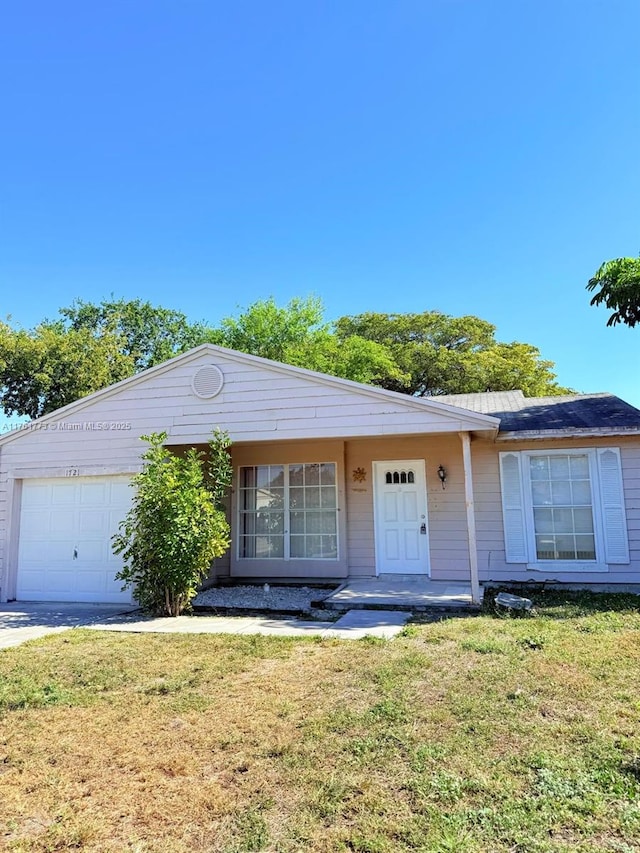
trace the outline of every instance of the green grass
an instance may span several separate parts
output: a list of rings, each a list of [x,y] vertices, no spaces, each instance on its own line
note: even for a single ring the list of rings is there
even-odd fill
[[[259,637],[100,634],[79,629],[0,653],[0,848],[17,853],[65,851],[152,853],[241,853],[245,851],[343,853],[570,853],[640,851],[640,619],[637,598],[537,593],[534,616],[510,617],[486,611],[477,617],[415,622],[393,643],[293,640]]]

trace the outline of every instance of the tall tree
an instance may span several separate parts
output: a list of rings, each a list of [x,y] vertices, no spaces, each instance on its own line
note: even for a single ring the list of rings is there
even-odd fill
[[[288,348],[285,354],[284,362],[319,372],[367,384],[382,384],[403,381],[407,378],[397,366],[388,348],[376,342],[355,335],[341,341],[336,334],[327,331],[316,335]]]
[[[591,306],[604,304],[606,308],[613,311],[607,322],[607,327],[622,323],[633,328],[640,320],[640,258],[624,257],[604,262],[587,284],[587,290],[596,292],[590,302]]]
[[[315,296],[302,299],[294,298],[287,305],[278,306],[273,298],[256,301],[237,317],[227,317],[222,320],[219,329],[210,333],[208,340],[236,350],[348,379],[365,383],[400,381],[405,378],[393,359],[387,347],[374,341],[353,335],[342,341],[333,331],[330,324],[324,321],[324,310],[321,300]]]
[[[31,331],[11,329],[6,323],[0,323],[0,391],[2,395],[2,407],[7,415],[24,415],[34,418],[41,416],[128,376],[134,372],[134,360],[124,352],[120,335],[110,332],[96,336],[86,329],[65,330],[43,323]]]
[[[255,302],[236,317],[227,317],[222,320],[219,328],[212,332],[210,340],[232,349],[282,362],[287,360],[287,355],[291,348],[299,346],[318,335],[326,332],[328,327],[323,318],[323,308],[321,300],[315,297],[294,298],[286,306],[278,306],[273,298]]]
[[[336,324],[337,335],[344,341],[354,334],[387,347],[404,378],[376,381],[391,390],[418,396],[519,389],[529,396],[564,393],[570,390],[557,385],[552,369],[554,363],[542,359],[538,349],[532,345],[514,342],[507,344],[495,341],[495,325],[471,315],[455,318],[434,310],[420,313],[388,314],[369,312],[358,315],[341,317]]]
[[[225,317],[217,328],[190,322],[183,313],[137,301],[111,300],[96,304],[80,301],[60,310],[60,319],[43,322],[31,331],[11,328],[7,323],[0,323],[0,391],[4,412],[35,418],[206,341],[286,363],[412,395],[430,395],[520,388],[529,396],[560,393],[567,391],[556,383],[552,362],[542,359],[537,348],[527,343],[501,343],[495,340],[495,326],[475,316],[453,317],[437,312],[406,314],[367,313],[340,318],[335,324],[325,322],[321,300],[310,296],[279,307],[272,298],[256,302],[235,317]]]
[[[528,397],[552,396],[560,394],[571,393],[572,389],[561,386],[555,381],[554,362],[542,359],[539,349],[530,344],[517,342],[505,343],[498,343],[476,354],[473,359],[476,367],[474,379],[471,384],[470,391],[497,391],[519,389]]]
[[[201,322],[191,323],[182,312],[153,305],[140,299],[130,300],[105,300],[96,304],[78,299],[70,306],[59,310],[62,319],[50,324],[61,330],[86,330],[98,338],[111,333],[118,334],[122,341],[122,353],[131,358],[136,372],[166,360],[199,344],[208,339],[211,331]]]
[[[191,323],[183,313],[137,300],[110,299],[98,304],[77,300],[70,306],[59,309],[59,318],[42,322],[32,330],[14,329],[7,323],[0,324],[0,391],[3,409],[7,415],[25,415],[36,418],[191,348],[211,337],[211,333],[203,323]]]

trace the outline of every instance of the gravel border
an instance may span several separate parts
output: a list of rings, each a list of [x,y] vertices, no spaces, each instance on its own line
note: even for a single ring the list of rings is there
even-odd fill
[[[335,591],[337,587],[327,588],[316,588],[291,586],[265,585],[248,585],[213,587],[200,592],[192,601],[193,610],[205,609],[244,610],[267,612],[294,613],[310,613],[316,608],[312,607],[312,603],[320,602]]]

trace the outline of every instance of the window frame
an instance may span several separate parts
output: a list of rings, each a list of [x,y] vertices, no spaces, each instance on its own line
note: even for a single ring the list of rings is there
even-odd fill
[[[528,557],[527,566],[531,570],[543,571],[553,567],[563,571],[585,572],[590,571],[608,571],[604,550],[604,534],[602,514],[602,500],[595,448],[565,448],[563,449],[528,450],[520,451],[522,461],[521,470],[526,541]],[[591,506],[593,517],[595,556],[594,560],[559,560],[544,560],[537,557],[536,535],[535,526],[530,459],[551,456],[587,456],[591,491]]]
[[[274,462],[239,465],[237,471],[237,489],[239,497],[236,507],[237,534],[236,539],[235,558],[239,563],[248,564],[258,564],[262,562],[272,565],[283,562],[290,563],[320,563],[328,565],[341,563],[341,546],[339,504],[340,496],[339,480],[340,468],[337,460],[329,459],[318,461]],[[317,507],[318,512],[332,510],[335,514],[335,534],[326,534],[336,536],[336,553],[334,557],[304,557],[291,555],[291,512],[302,510],[290,507],[290,467],[316,465],[321,466],[330,464],[334,466],[334,473],[335,506],[331,508]],[[243,468],[282,467],[284,475],[283,479],[284,517],[283,546],[283,556],[273,557],[256,556],[252,557],[242,556],[242,520],[243,512],[240,494],[244,490],[241,484]]]
[[[521,569],[539,572],[555,569],[558,575],[575,573],[592,574],[607,573],[619,565],[629,566],[631,559],[628,518],[625,502],[625,486],[622,448],[610,445],[595,445],[581,446],[572,444],[568,447],[511,449],[499,452],[500,496],[502,507],[504,558],[506,565],[519,565]],[[527,460],[534,456],[549,456],[554,455],[587,455],[590,460],[590,483],[592,491],[596,556],[595,561],[577,560],[538,560],[535,548],[535,531]]]

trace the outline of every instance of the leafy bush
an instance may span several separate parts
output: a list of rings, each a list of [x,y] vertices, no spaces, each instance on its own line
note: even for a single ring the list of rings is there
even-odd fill
[[[230,440],[224,432],[216,431],[211,439],[209,456],[192,448],[182,456],[175,455],[162,445],[167,433],[154,434],[141,437],[151,445],[142,457],[145,462],[142,472],[133,478],[133,485],[136,489],[132,507],[113,538],[113,551],[122,556],[126,566],[116,576],[125,583],[123,588],[132,587],[134,595],[143,608],[155,614],[178,616],[195,595],[199,585],[206,576],[212,560],[222,555],[230,546],[229,527],[222,503],[231,483]]]

